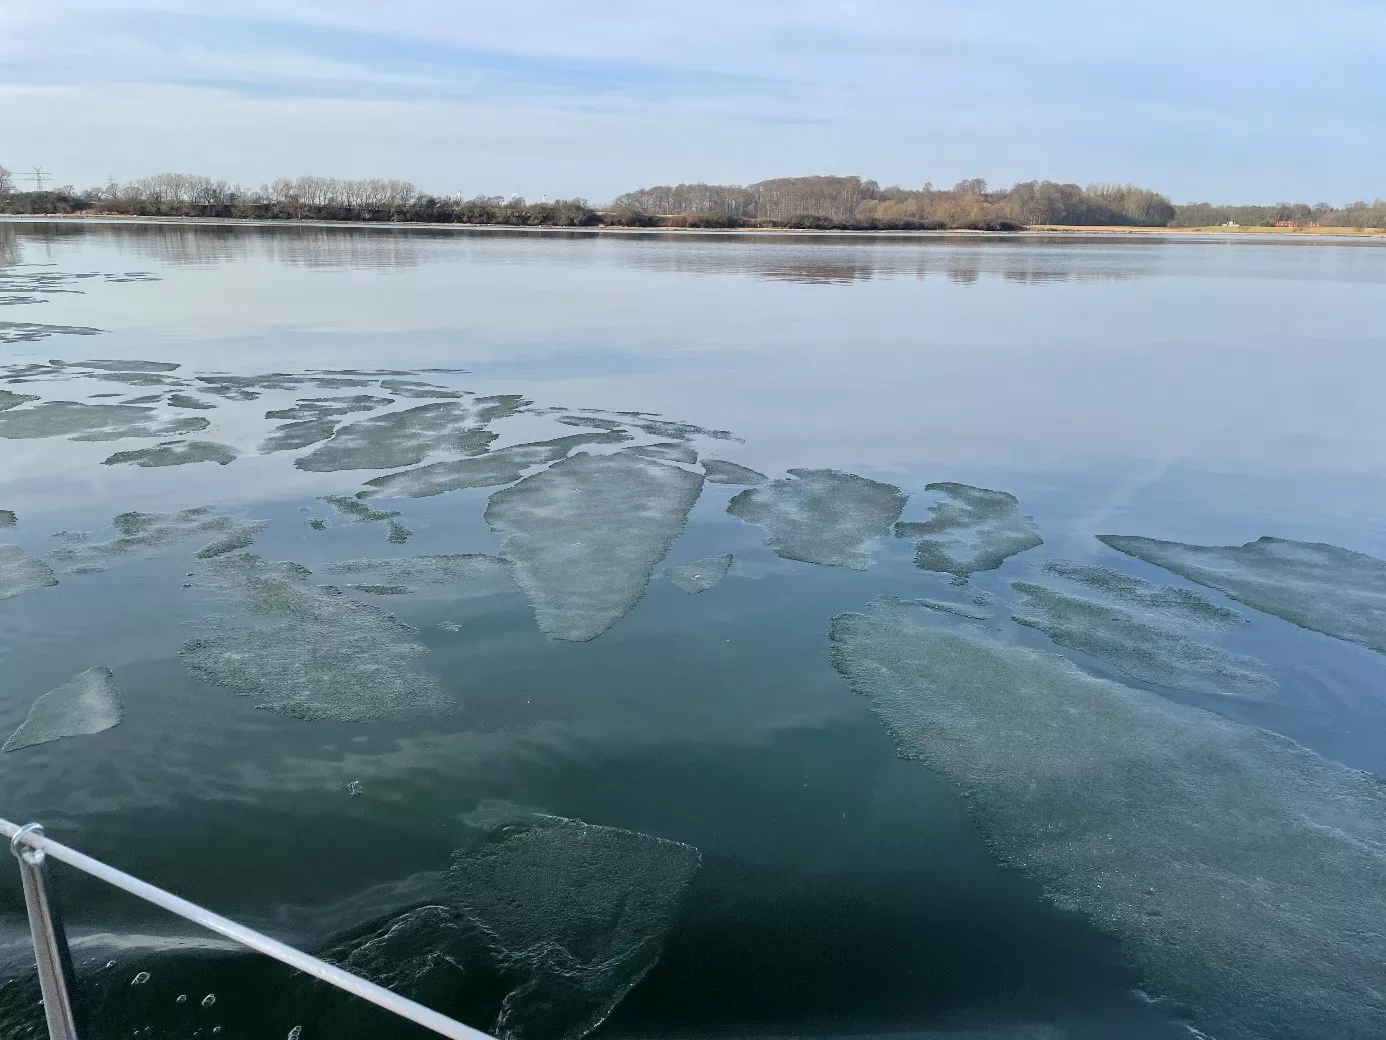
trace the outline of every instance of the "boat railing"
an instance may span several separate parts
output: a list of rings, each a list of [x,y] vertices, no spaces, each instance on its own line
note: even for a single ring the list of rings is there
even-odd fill
[[[46,837],[40,824],[18,825],[0,818],[0,835],[9,839],[11,851],[19,862],[28,917],[34,943],[37,972],[50,1040],[84,1040],[80,1010],[71,956],[60,913],[53,902],[47,860],[56,860],[244,946],[283,963],[452,1040],[494,1040],[490,1036],[369,981],[208,910]]]

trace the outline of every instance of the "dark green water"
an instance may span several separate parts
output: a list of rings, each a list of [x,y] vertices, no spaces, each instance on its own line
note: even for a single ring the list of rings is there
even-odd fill
[[[36,699],[90,668],[110,668],[123,723],[0,754],[0,813],[287,941],[343,959],[375,930],[422,906],[459,906],[449,867],[550,816],[620,830],[594,881],[639,922],[641,939],[622,945],[622,925],[549,910],[537,924],[498,897],[460,903],[496,934],[539,928],[553,944],[600,949],[567,974],[454,930],[410,932],[370,954],[377,976],[472,1024],[516,1036],[576,1036],[601,1017],[600,1036],[1179,1037],[1216,1022],[1215,1036],[1371,1036],[1386,1010],[1363,996],[1363,1029],[1237,1026],[1218,991],[1191,999],[1100,906],[1059,900],[1043,869],[1018,869],[1018,838],[959,794],[988,782],[912,760],[829,657],[831,621],[886,596],[962,603],[985,621],[930,611],[931,626],[1051,653],[1185,710],[1283,734],[1339,770],[1385,771],[1382,654],[1101,545],[1102,533],[1234,547],[1266,535],[1386,557],[1386,420],[1380,407],[1386,250],[1371,244],[1129,240],[773,238],[0,223],[0,390],[36,398],[0,411],[0,506],[18,517],[0,536],[57,579],[0,600],[0,737],[20,726]],[[192,928],[65,871],[61,882],[96,1037],[404,1037],[416,1034],[259,959],[195,939]],[[1044,543],[962,576],[915,567],[915,537],[892,537],[845,484],[798,497],[790,469],[847,471],[908,494],[903,521],[927,522],[939,480],[1010,493]],[[608,473],[548,457],[499,482],[426,497],[364,497],[410,533],[390,540],[389,520],[355,522],[321,496],[353,496],[382,474],[598,430],[556,421],[596,414],[631,438],[572,450],[622,460]],[[1146,603],[1017,626],[1015,580],[1089,596],[1043,567],[1071,560],[1198,594],[1239,619],[1221,628],[1174,621]],[[40,1035],[18,879],[0,872],[0,1025],[13,1037]],[[217,531],[114,551],[112,518],[198,508],[263,525],[238,549],[198,559]],[[340,561],[500,553],[520,577],[376,577],[337,573]],[[285,409],[327,407],[361,394],[381,400],[335,416],[336,439],[262,454]],[[646,852],[689,848],[701,859],[689,884],[659,889],[659,912],[631,911]],[[628,448],[668,443],[757,470],[777,483],[748,488],[702,481],[700,466],[632,456]],[[563,890],[553,860],[518,857],[501,887],[515,901]],[[114,454],[213,443],[234,462],[141,467]],[[664,568],[731,553],[727,577],[694,596],[664,578]],[[731,499],[741,494],[799,523],[810,552],[789,551]],[[406,422],[384,466],[378,417],[428,405],[457,420],[448,431]],[[804,561],[836,521],[865,569]],[[308,569],[294,581],[231,574],[243,552]],[[1092,641],[1121,610],[1184,641],[1166,655],[1140,626]],[[1333,615],[1372,627],[1376,602],[1366,592]],[[1261,808],[1224,822],[1231,857]],[[328,642],[332,658],[314,680],[292,670]],[[490,419],[464,394],[519,395]],[[98,422],[89,410],[41,411],[55,402],[127,407]],[[573,614],[600,633],[586,642],[562,638]],[[1325,933],[1319,960],[1364,940]],[[512,1017],[497,1026],[500,1000],[529,983]],[[228,679],[229,653],[251,672],[250,691]],[[411,594],[382,595],[351,584],[407,585]],[[546,619],[545,597],[557,598],[569,621]],[[493,431],[489,452],[458,431]],[[349,455],[322,468],[324,442]],[[1254,677],[1234,690],[1227,661]],[[1386,930],[1365,905],[1363,932]],[[1275,998],[1300,1007],[1293,982]]]

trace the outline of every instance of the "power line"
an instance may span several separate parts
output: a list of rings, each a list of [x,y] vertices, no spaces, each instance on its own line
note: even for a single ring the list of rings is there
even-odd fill
[[[35,191],[42,191],[44,180],[52,176],[51,172],[45,170],[40,166],[34,166],[30,172],[22,175],[24,178],[33,182]]]

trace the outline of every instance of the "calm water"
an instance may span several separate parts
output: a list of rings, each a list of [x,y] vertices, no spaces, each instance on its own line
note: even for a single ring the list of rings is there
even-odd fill
[[[640,969],[578,974],[585,996],[602,1036],[866,1035],[1026,1038],[1177,1037],[1210,1020],[1131,962],[1122,930],[1051,896],[999,833],[973,823],[958,780],[899,757],[890,733],[829,660],[831,619],[887,595],[971,604],[996,639],[1062,654],[1090,673],[1286,736],[1342,767],[1386,772],[1386,662],[1378,652],[1200,590],[1247,623],[1184,635],[1253,663],[1263,694],[1239,697],[1190,679],[1132,674],[1130,662],[1013,624],[1015,581],[1049,583],[1047,561],[1074,560],[1191,591],[1191,582],[1098,543],[1101,533],[1234,547],[1268,534],[1386,557],[1385,248],[1372,244],[1133,239],[911,239],[550,234],[0,223],[0,390],[36,397],[0,415],[0,507],[18,516],[0,535],[58,580],[0,601],[0,737],[21,725],[36,698],[91,668],[110,668],[124,723],[0,755],[0,811],[139,875],[310,949],[359,950],[367,933],[421,905],[446,905],[450,857],[543,814],[618,829],[634,850],[696,848],[702,864],[640,927],[651,970],[617,1003]],[[631,445],[730,461],[780,481],[790,469],[847,471],[908,493],[903,521],[927,521],[941,480],[1011,493],[1044,542],[966,577],[914,566],[915,540],[862,527],[864,570],[777,556],[764,525],[727,513],[733,495],[775,496],[780,485],[704,484],[693,508],[662,503],[666,480],[696,482],[691,462],[648,463],[652,484],[582,476],[541,502],[497,490],[522,473],[424,498],[386,493],[357,501],[398,517],[362,521],[321,500],[409,466],[470,457],[456,433],[403,427],[382,466],[380,415],[460,401],[501,396],[489,451],[620,425],[634,439],[574,449],[628,460]],[[155,911],[64,875],[70,922],[101,1037],[411,1036],[257,960],[205,943]],[[200,508],[262,525],[245,551],[312,571],[296,580],[318,620],[264,603],[230,571],[239,552],[198,559],[215,531],[113,550],[113,517]],[[452,1014],[495,1029],[496,1001],[533,967],[523,956],[477,969],[427,930],[383,947],[372,968]],[[0,937],[10,962],[0,1000],[7,1036],[36,1035],[18,882],[0,870]],[[522,588],[507,576],[343,577],[339,561],[496,553],[516,561]],[[548,594],[583,612],[609,558],[634,608],[610,610],[591,641],[547,637],[535,622]],[[363,424],[361,458],[294,465],[355,435],[262,453],[275,428],[315,418]],[[322,684],[344,700],[286,712],[278,677],[322,639],[342,643]],[[115,454],[190,441],[222,445],[226,464],[102,465]],[[280,655],[240,688],[185,648],[201,639],[226,652]],[[622,924],[563,921],[562,899],[536,927],[624,955]],[[662,572],[718,553],[734,557],[725,579],[694,596]],[[552,861],[500,858],[512,896],[545,892]],[[85,411],[4,426],[53,400],[130,408],[98,423]],[[641,884],[639,853],[601,859],[602,885]],[[506,1027],[516,1036],[553,1035],[523,1000]],[[816,531],[840,500],[791,503]],[[626,543],[645,549],[654,577],[618,560]],[[371,700],[373,683],[406,697],[402,710]],[[526,585],[527,550],[551,563]],[[940,612],[941,630],[971,630],[973,622]],[[331,414],[355,395],[378,400]]]

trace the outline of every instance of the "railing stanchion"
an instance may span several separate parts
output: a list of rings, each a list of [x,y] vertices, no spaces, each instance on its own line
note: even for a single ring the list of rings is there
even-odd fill
[[[35,948],[37,970],[50,1040],[80,1040],[72,999],[75,988],[75,976],[60,914],[52,900],[45,852],[26,844],[24,839],[30,835],[42,836],[42,828],[36,824],[29,824],[18,831],[11,840],[10,847],[19,864],[28,915]]]

